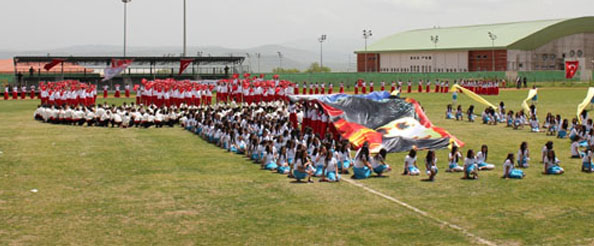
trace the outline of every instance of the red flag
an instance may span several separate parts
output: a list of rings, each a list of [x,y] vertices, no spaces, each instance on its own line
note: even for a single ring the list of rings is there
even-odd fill
[[[195,59],[181,59],[180,62],[180,67],[178,75],[181,75],[194,60]]]
[[[44,65],[44,69],[48,71],[57,65],[65,61],[64,59],[54,59],[49,63]]]
[[[566,73],[566,78],[569,79],[573,78],[575,75],[578,69],[579,65],[579,61],[566,61],[565,67]]]

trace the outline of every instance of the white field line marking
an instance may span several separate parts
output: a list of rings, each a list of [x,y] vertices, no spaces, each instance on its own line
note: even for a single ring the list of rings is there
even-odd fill
[[[393,202],[398,204],[408,209],[425,217],[435,221],[439,224],[444,225],[448,227],[461,232],[466,236],[475,240],[479,243],[485,245],[494,246],[498,245],[493,242],[487,240],[477,236],[473,234],[467,230],[459,226],[440,219],[433,216],[424,211],[412,206],[393,197],[384,194],[368,187],[358,182],[351,180],[348,178],[341,179],[341,180],[363,189],[371,193]]]

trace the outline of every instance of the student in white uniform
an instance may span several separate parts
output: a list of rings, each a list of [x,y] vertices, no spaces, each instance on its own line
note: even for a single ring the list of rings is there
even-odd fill
[[[310,168],[308,168],[311,164],[308,158],[308,155],[306,151],[302,150],[300,150],[297,154],[295,161],[295,163],[293,173],[293,177],[299,182],[304,179],[307,178],[309,183],[313,183],[312,179],[311,181],[312,172],[308,170]]]
[[[276,170],[278,166],[276,163],[275,157],[275,153],[273,152],[272,147],[271,145],[267,145],[265,148],[264,157],[263,155],[262,164],[262,169],[275,171]]]
[[[478,167],[480,171],[488,170],[492,170],[496,167],[492,164],[490,164],[486,163],[486,162],[488,158],[488,146],[486,145],[482,145],[481,147],[481,151],[478,152],[476,156]]]
[[[414,149],[410,149],[409,154],[405,157],[404,164],[404,168],[403,175],[417,176],[421,173],[420,172],[416,163],[417,161],[417,151]]]
[[[515,169],[514,164],[514,155],[513,153],[509,153],[503,165],[503,174],[502,178],[507,179],[507,178],[516,179],[521,179],[525,177],[525,175],[523,171],[519,169]]]
[[[584,154],[581,150],[580,152],[580,145],[578,141],[573,140],[570,147],[571,149],[571,158],[574,159],[579,159],[584,157],[585,153]]]
[[[448,159],[449,163],[448,170],[447,168],[446,172],[460,172],[464,171],[463,167],[459,166],[458,163],[462,157],[461,153],[459,151],[457,146],[453,146],[451,151],[448,155]]]
[[[437,173],[438,173],[438,169],[436,165],[437,161],[437,159],[434,151],[433,150],[429,150],[425,159],[426,174],[429,176],[428,179],[428,181],[434,181],[434,179]]]
[[[335,157],[334,153],[329,152],[331,153],[326,154],[324,160],[322,160],[324,165],[324,175],[322,179],[319,181],[324,182],[339,182],[341,177],[339,173],[338,172],[338,161]]]
[[[282,146],[280,149],[277,160],[277,166],[278,164],[277,172],[281,174],[289,174],[290,169],[291,169],[289,165],[287,148],[286,146]]]
[[[588,147],[583,158],[582,159],[582,171],[585,172],[592,173],[594,170],[592,160],[593,153],[592,151],[592,147]]]
[[[560,161],[557,158],[554,150],[552,150],[547,153],[544,164],[544,174],[548,174],[559,175],[564,173],[564,169],[563,168],[559,166]]]
[[[377,175],[379,177],[383,176],[384,174],[389,172],[393,169],[387,164],[385,162],[387,154],[387,150],[382,148],[371,160],[371,163],[373,170]]]
[[[467,155],[464,161],[464,179],[478,179],[478,167],[474,152],[472,149],[471,149],[467,151]]]
[[[371,173],[371,171],[373,168],[370,163],[371,159],[369,151],[369,146],[367,142],[365,142],[355,155],[353,170],[354,173],[353,178],[358,179],[365,179],[370,177]]]
[[[517,161],[518,167],[522,168],[526,168],[529,167],[530,155],[527,142],[522,142],[518,151],[517,157]]]

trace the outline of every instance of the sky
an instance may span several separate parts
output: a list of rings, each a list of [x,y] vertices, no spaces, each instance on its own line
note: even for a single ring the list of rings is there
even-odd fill
[[[378,39],[395,33],[412,29],[507,22],[531,20],[566,18],[594,15],[594,5],[591,0],[210,0],[187,0],[188,26],[188,46],[218,46],[230,48],[248,48],[271,44],[280,44],[302,40],[314,40],[322,34],[327,34],[329,39],[362,39],[362,29],[373,29],[373,39]],[[0,0],[0,50],[8,51],[49,49],[83,45],[123,45],[123,3],[119,0]],[[159,46],[182,46],[183,0],[133,0],[128,6],[128,46],[144,47]]]

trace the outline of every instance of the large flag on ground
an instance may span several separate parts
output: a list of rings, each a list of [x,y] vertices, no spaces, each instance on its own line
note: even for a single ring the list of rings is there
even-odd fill
[[[325,96],[321,95],[300,95],[290,96],[291,101],[313,101],[319,104],[330,117],[331,122],[343,138],[347,139],[357,148],[361,147],[367,141],[372,152],[376,153],[384,147],[388,152],[401,152],[408,151],[413,148],[424,149],[439,149],[448,147],[451,143],[455,143],[459,146],[465,145],[446,131],[433,125],[421,108],[418,102],[411,98],[401,98],[392,96],[387,92],[375,92],[365,95],[354,96],[356,95],[337,94]]]
[[[574,77],[578,69],[579,65],[579,61],[566,61],[565,67],[566,69],[566,79],[570,79]]]
[[[107,81],[118,75],[124,71],[124,70],[134,61],[130,59],[120,60],[116,59],[112,59],[111,66],[111,67],[105,69],[104,76],[105,76],[103,80],[101,81]]]

